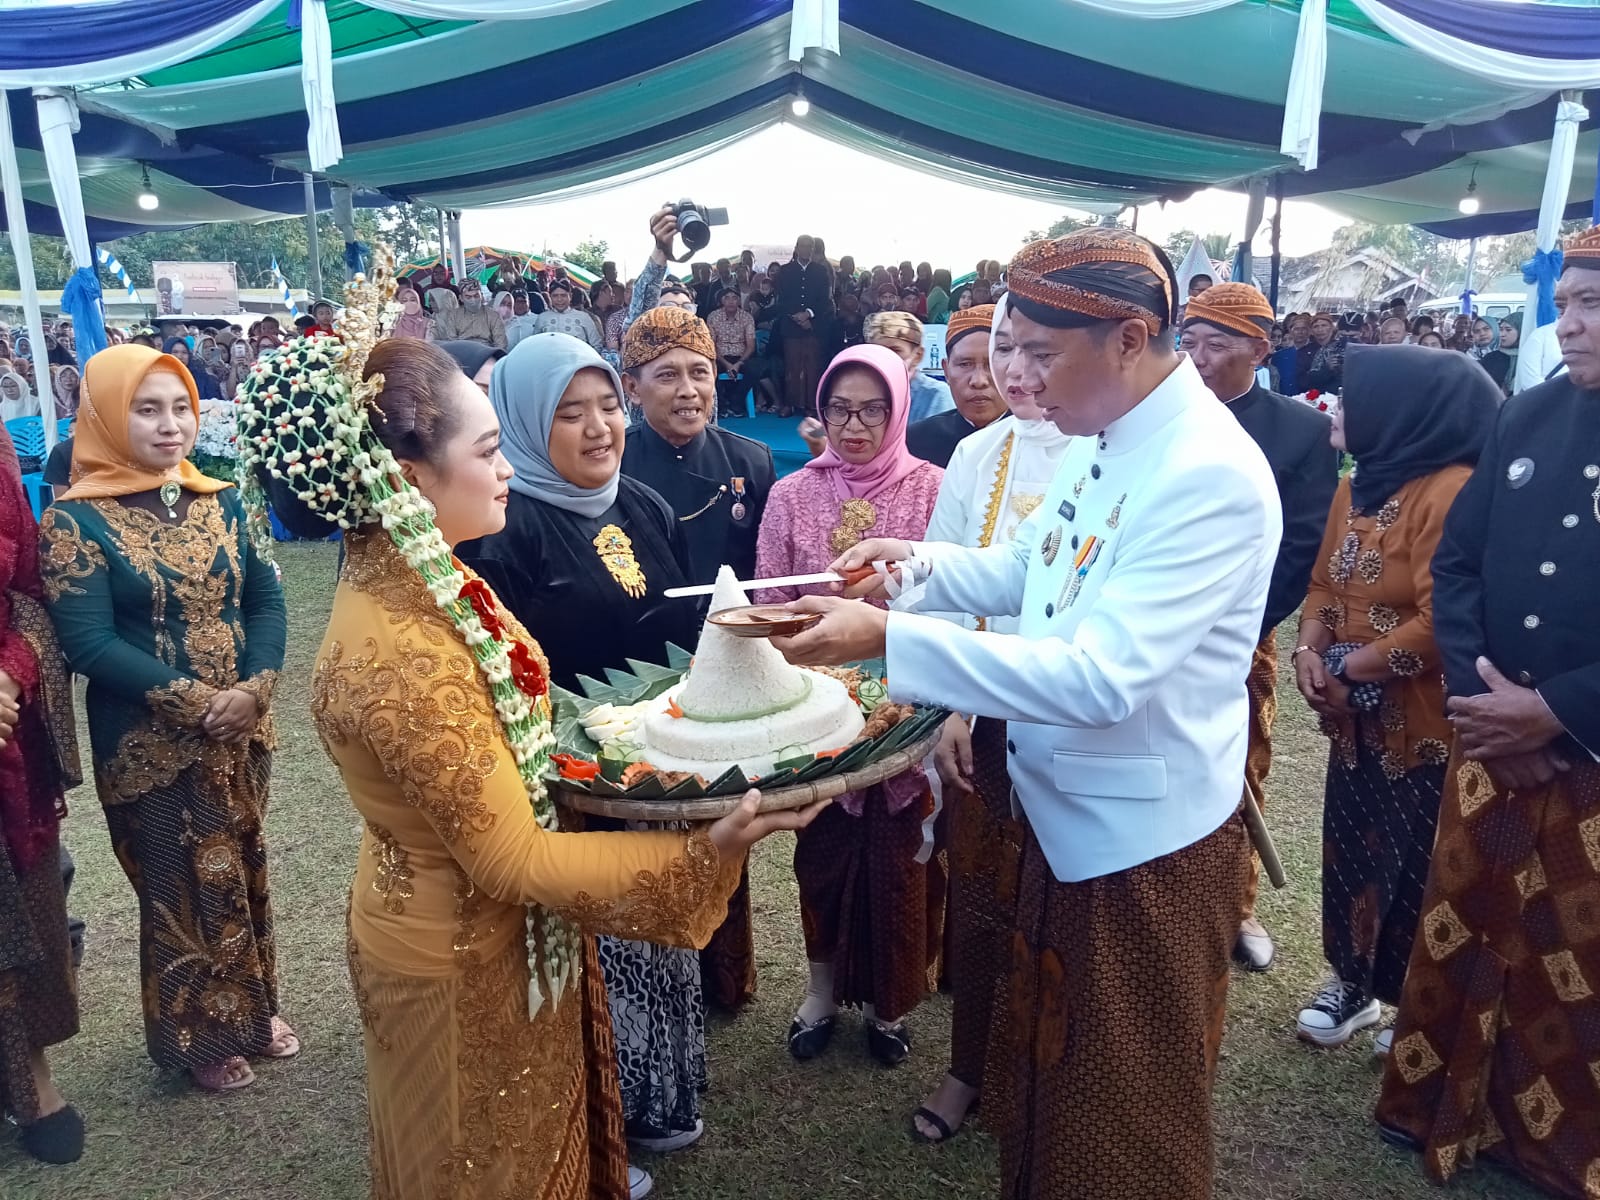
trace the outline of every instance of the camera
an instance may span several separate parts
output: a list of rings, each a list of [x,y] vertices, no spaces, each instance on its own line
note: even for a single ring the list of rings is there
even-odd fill
[[[678,232],[689,252],[697,252],[705,248],[711,240],[710,226],[728,225],[728,213],[726,208],[703,208],[692,201],[684,199],[671,206],[672,211],[677,220]]]

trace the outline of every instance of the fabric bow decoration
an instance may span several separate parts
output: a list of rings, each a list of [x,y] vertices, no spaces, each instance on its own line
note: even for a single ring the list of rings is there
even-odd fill
[[[1554,286],[1562,271],[1563,257],[1560,247],[1549,250],[1536,250],[1533,258],[1522,265],[1524,283],[1537,285],[1536,317],[1537,325],[1541,327],[1556,322],[1558,315],[1554,301]]]

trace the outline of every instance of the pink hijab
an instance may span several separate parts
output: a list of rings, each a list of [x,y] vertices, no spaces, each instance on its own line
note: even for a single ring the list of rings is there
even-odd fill
[[[823,453],[806,464],[807,469],[829,472],[835,494],[841,500],[856,498],[870,500],[915,472],[926,464],[908,451],[906,441],[910,404],[908,375],[903,361],[888,347],[872,344],[862,344],[845,349],[832,360],[819,382],[816,404],[819,421],[828,395],[829,382],[838,371],[851,366],[866,367],[880,377],[889,388],[891,412],[877,456],[865,464],[851,464],[842,459],[830,445]]]

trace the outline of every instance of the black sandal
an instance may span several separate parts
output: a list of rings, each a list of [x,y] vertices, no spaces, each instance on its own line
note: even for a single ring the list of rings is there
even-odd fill
[[[957,1131],[953,1131],[942,1117],[925,1107],[919,1107],[911,1117],[910,1128],[913,1140],[932,1145],[937,1145],[954,1137]],[[939,1137],[929,1137],[915,1123],[919,1117],[939,1130]]]
[[[80,1114],[70,1104],[53,1113],[21,1127],[20,1135],[23,1146],[34,1158],[51,1165],[64,1165],[76,1162],[81,1158],[85,1140],[85,1126]]]
[[[902,1022],[892,1026],[884,1026],[875,1021],[868,1020],[866,1034],[869,1051],[882,1064],[889,1067],[897,1067],[910,1055],[911,1038],[907,1028]]]
[[[792,1022],[788,1036],[788,1047],[791,1054],[797,1061],[807,1061],[819,1057],[827,1048],[831,1041],[836,1023],[836,1015],[831,1014],[813,1023],[807,1023],[797,1016]]]

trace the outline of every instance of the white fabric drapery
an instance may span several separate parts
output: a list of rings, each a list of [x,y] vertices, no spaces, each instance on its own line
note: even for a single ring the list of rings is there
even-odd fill
[[[73,138],[79,127],[78,108],[71,94],[48,87],[34,90],[42,147],[64,235],[76,268],[94,268],[87,231],[85,212]]]
[[[1536,238],[1537,249],[1547,252],[1553,250],[1556,245],[1570,187],[1580,126],[1589,116],[1589,110],[1576,99],[1579,92],[1566,95],[1558,106],[1540,209]],[[1537,284],[1529,284],[1519,345],[1527,345],[1538,327],[1537,308]]]
[[[839,0],[793,0],[789,57],[791,61],[803,61],[808,50],[814,48],[835,54],[840,53],[839,12]]]
[[[1303,0],[1285,105],[1281,153],[1294,158],[1306,172],[1315,170],[1318,162],[1319,132],[1327,57],[1326,0]]]
[[[1435,59],[1507,87],[1535,89],[1547,93],[1555,90],[1600,87],[1600,60],[1570,60],[1527,56],[1487,47],[1441,32],[1390,9],[1379,0],[1354,0],[1355,4],[1374,24],[1403,44]],[[1573,6],[1571,10],[1575,19],[1600,19],[1593,9]]]
[[[336,164],[344,157],[334,96],[333,43],[324,0],[303,0],[301,12],[302,84],[309,121],[308,134],[308,155],[312,172],[322,172]]]
[[[41,411],[54,416],[53,392],[49,385],[49,364],[21,186],[19,168],[8,102],[4,91],[0,89],[0,189],[3,193],[10,241],[18,273],[35,381],[34,392],[40,397]],[[56,440],[56,421],[45,420],[45,439],[47,447],[53,448]]]

